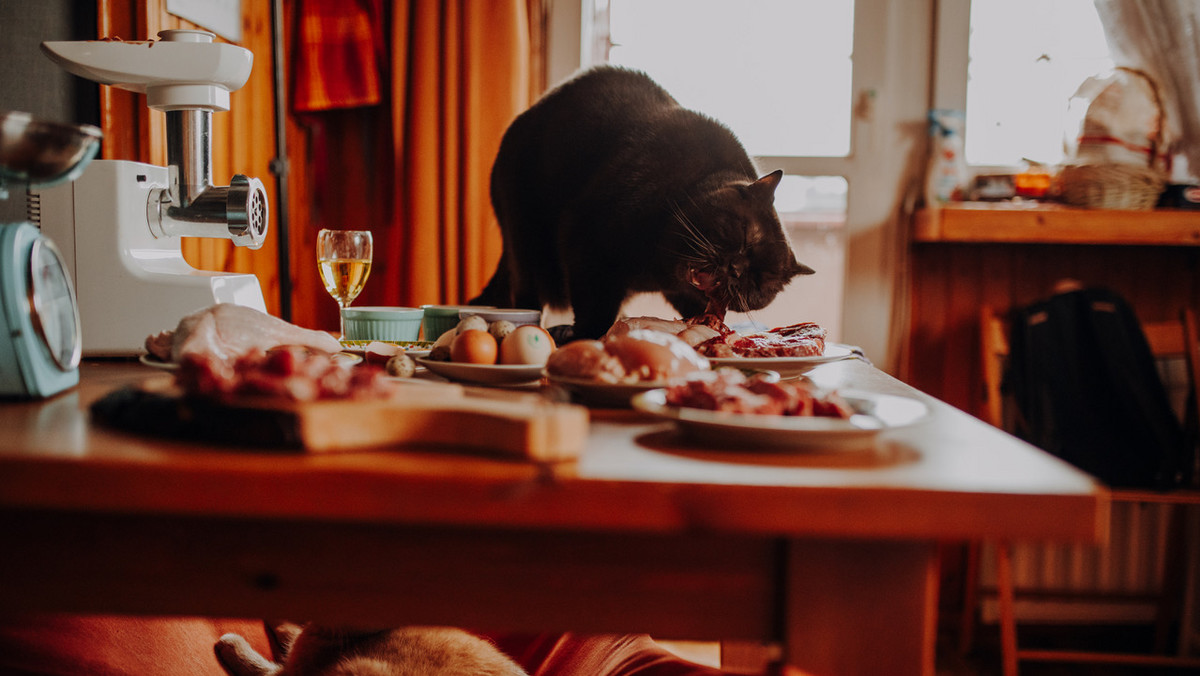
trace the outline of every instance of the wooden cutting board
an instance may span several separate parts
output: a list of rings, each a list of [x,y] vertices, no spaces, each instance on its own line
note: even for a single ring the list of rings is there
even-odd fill
[[[583,406],[553,402],[535,394],[504,392],[502,397],[473,392],[459,385],[423,384],[408,386],[387,400],[335,400],[304,402],[249,397],[227,402],[184,396],[167,381],[157,379],[111,392],[92,406],[93,417],[99,422],[128,431],[210,443],[322,453],[402,446],[430,446],[468,448],[472,451],[542,461],[559,461],[577,458],[585,446],[588,432],[588,412]]]

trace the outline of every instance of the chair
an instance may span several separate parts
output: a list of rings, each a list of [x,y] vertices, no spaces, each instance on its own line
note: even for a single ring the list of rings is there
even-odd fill
[[[1013,580],[1013,550],[1011,542],[996,542],[996,582],[1003,672],[1005,676],[1016,676],[1021,660],[1135,665],[1174,668],[1200,668],[1200,658],[1185,656],[1184,651],[1192,609],[1183,607],[1188,549],[1187,538],[1196,539],[1196,531],[1185,529],[1186,505],[1200,505],[1200,490],[1178,489],[1165,492],[1119,488],[1110,490],[1111,502],[1156,503],[1169,505],[1169,522],[1162,583],[1156,602],[1155,643],[1153,654],[1136,654],[1079,650],[1023,650],[1019,648],[1014,607],[1017,592]],[[1156,359],[1183,358],[1186,364],[1188,397],[1186,405],[1200,415],[1200,399],[1197,385],[1200,381],[1200,347],[1193,311],[1185,309],[1178,320],[1143,324],[1142,329]],[[981,314],[982,367],[985,390],[985,420],[998,427],[1012,430],[1001,386],[1009,351],[1007,322],[990,307],[984,307]],[[980,542],[968,545],[965,569],[964,609],[960,629],[960,650],[965,653],[973,640],[976,607],[979,597]],[[1180,649],[1176,655],[1167,655],[1171,623],[1178,620],[1182,625]]]

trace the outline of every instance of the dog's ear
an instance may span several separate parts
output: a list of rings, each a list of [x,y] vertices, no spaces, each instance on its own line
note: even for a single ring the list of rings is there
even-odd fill
[[[229,676],[271,676],[280,670],[281,666],[264,658],[241,635],[230,633],[220,637],[214,646],[214,651],[218,661]]]

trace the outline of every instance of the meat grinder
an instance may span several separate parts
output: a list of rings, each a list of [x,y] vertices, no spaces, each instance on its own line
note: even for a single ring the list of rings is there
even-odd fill
[[[174,328],[183,316],[216,303],[236,303],[266,312],[261,286],[255,275],[200,271],[183,259],[181,236],[230,239],[237,245],[258,249],[264,241],[268,225],[268,202],[261,180],[235,174],[227,186],[213,186],[210,141],[212,112],[229,110],[231,92],[243,86],[250,75],[254,54],[235,45],[214,42],[212,32],[187,30],[163,30],[156,41],[70,41],[41,43],[44,53],[69,72],[97,82],[145,94],[148,107],[166,113],[167,167],[122,160],[94,160],[75,182],[43,190],[30,189],[29,217],[59,246],[77,290],[84,355],[111,356],[140,354],[147,335]]]

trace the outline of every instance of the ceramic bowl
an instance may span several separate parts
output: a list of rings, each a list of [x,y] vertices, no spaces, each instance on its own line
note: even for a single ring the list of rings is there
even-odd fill
[[[416,341],[419,336],[424,313],[421,308],[387,306],[364,306],[346,308],[341,311],[344,322],[344,339],[359,341]]]
[[[429,341],[434,341],[445,332],[456,327],[460,320],[459,314],[461,310],[480,309],[490,309],[490,306],[446,305],[429,304],[421,306],[423,313],[423,321],[422,325],[423,339]]]
[[[542,312],[538,310],[497,308],[485,308],[473,307],[462,309],[459,314],[460,319],[474,315],[480,316],[490,323],[495,321],[506,320],[517,326],[526,325],[540,325]]]

